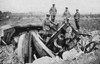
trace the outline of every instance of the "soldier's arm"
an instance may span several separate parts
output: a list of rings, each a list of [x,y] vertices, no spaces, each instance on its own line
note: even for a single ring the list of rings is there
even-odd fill
[[[76,14],[75,12],[74,17],[75,19]]]
[[[45,30],[46,20],[44,20],[43,27],[44,31]]]
[[[62,16],[63,18],[65,15],[65,11]]]
[[[69,17],[71,17],[70,11],[69,13]]]
[[[56,13],[57,13],[57,9],[55,8]]]
[[[45,20],[43,24],[42,23],[43,27],[43,30],[45,30]]]
[[[52,9],[53,8],[50,8],[49,13],[51,13]]]
[[[56,25],[54,22],[50,21],[51,24]]]
[[[80,18],[80,12],[79,14],[79,20]]]

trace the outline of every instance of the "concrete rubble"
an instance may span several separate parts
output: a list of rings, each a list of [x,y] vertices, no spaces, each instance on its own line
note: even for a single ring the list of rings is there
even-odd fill
[[[0,64],[22,64],[22,63],[17,56],[17,55],[13,49],[13,45],[9,45],[7,46],[0,46]]]

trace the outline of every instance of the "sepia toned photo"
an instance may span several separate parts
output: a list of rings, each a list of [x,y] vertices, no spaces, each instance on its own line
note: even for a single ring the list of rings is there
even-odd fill
[[[100,64],[100,4],[100,0],[0,0],[0,64]]]

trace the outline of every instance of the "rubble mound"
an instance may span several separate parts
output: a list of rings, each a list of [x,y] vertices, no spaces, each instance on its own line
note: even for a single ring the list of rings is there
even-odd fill
[[[13,45],[10,45],[6,46],[0,46],[0,64],[22,64],[22,62],[20,62],[19,58],[18,58],[16,53],[15,53],[13,49]]]
[[[80,56],[72,60],[64,60],[58,57],[54,58],[48,57],[49,56],[42,57],[32,62],[34,63],[31,64],[100,64],[100,57],[99,59],[100,55],[100,51],[94,51],[91,53],[84,54],[78,55]]]
[[[62,59],[57,56],[53,58],[46,56],[39,58],[35,60],[34,60],[32,64],[100,64],[100,46],[97,46],[98,50],[94,50],[88,53],[84,53],[78,54],[76,50],[74,49],[73,49],[69,51],[64,51],[67,52],[63,55],[64,59]],[[12,45],[0,46],[0,64],[23,64],[23,63],[20,59],[19,61],[20,57],[19,59],[17,52],[19,51],[16,52],[14,49],[14,46],[11,44]],[[93,39],[91,40],[96,41],[100,43],[100,37],[99,39],[100,35],[100,31],[98,32],[99,31],[90,33],[92,35]],[[83,42],[85,39],[85,38],[83,38]],[[65,60],[68,59],[70,60]],[[87,38],[89,37],[85,37]]]

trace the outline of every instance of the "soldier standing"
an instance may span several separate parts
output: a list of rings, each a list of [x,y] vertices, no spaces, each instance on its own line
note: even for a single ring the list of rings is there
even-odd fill
[[[77,30],[79,31],[80,27],[79,26],[80,14],[78,9],[76,9],[76,14],[75,12],[74,18]]]
[[[63,16],[65,23],[69,23],[69,19],[71,16],[70,12],[68,11],[68,7],[65,7],[65,13],[64,11]]]
[[[53,4],[49,11],[49,12],[51,16],[51,21],[55,22],[53,21],[55,21],[55,17],[57,13],[57,8],[56,10],[55,4]]]

